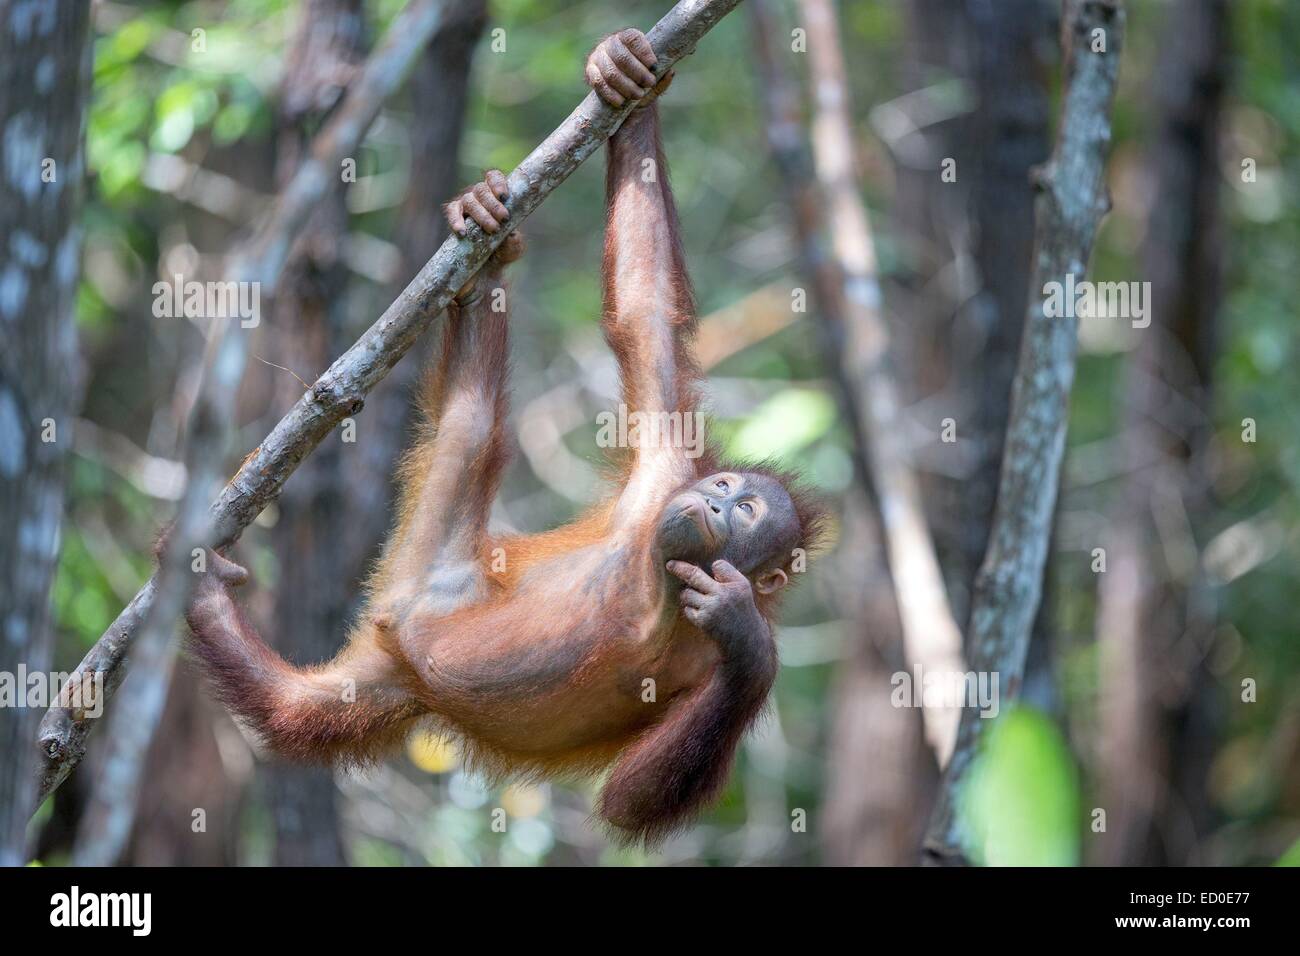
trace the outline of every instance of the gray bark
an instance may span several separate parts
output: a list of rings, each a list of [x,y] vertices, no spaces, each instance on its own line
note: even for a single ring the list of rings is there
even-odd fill
[[[959,523],[953,557],[959,562],[962,588],[972,594],[975,575],[988,546],[1015,373],[1026,309],[1033,249],[1033,193],[1029,186],[1030,171],[1048,157],[1047,73],[1041,50],[1052,29],[1041,0],[1003,0],[997,4],[968,0],[970,31],[974,38],[971,71],[977,105],[966,126],[972,135],[968,164],[963,172],[972,231],[971,248],[981,290],[963,309],[965,333],[958,370],[961,394],[969,397],[969,418],[962,417],[962,432],[977,448],[975,469],[958,491],[964,519]]]
[[[1048,283],[1084,278],[1096,229],[1109,204],[1104,173],[1111,135],[1110,112],[1118,73],[1125,12],[1119,0],[1071,0],[1065,18],[1068,48],[1062,114],[1052,158],[1037,175],[1036,226],[1033,279],[1013,393],[997,501],[989,547],[975,583],[968,648],[973,671],[999,674],[1003,707],[1019,693],[1030,632],[1039,601],[1062,460],[1077,347],[1077,319],[1046,316],[1043,298]],[[962,710],[956,749],[945,773],[925,844],[930,862],[959,863],[965,860],[961,823],[956,812],[956,795],[965,780],[987,726],[975,708]],[[1103,31],[1106,52],[1091,52],[1095,29]]]
[[[47,0],[39,5],[0,0],[0,138],[3,142],[0,195],[0,323],[5,341],[0,356],[0,670],[16,678],[20,665],[30,673],[48,673],[52,654],[49,588],[58,557],[66,458],[72,443],[72,419],[80,392],[74,309],[80,257],[80,234],[76,224],[84,175],[84,121],[91,74],[88,4],[83,0]],[[25,830],[35,794],[32,775],[37,755],[33,740],[40,711],[25,704],[26,682],[17,687],[21,705],[0,707],[0,865],[19,865],[25,861]]]

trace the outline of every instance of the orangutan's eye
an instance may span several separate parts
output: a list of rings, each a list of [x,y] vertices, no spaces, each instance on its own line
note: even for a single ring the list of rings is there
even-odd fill
[[[724,479],[720,479],[715,482],[716,488],[725,494],[729,491],[730,487],[729,482]]]
[[[753,506],[750,502],[743,502],[739,504],[740,509],[742,510],[751,517],[755,514],[755,510]]]

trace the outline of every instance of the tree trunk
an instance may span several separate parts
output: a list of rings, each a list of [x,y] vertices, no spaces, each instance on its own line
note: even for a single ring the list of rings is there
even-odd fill
[[[827,861],[839,865],[894,865],[915,859],[927,799],[927,783],[933,784],[935,762],[927,750],[919,711],[891,706],[890,675],[906,667],[902,621],[875,507],[866,493],[869,477],[861,428],[855,428],[857,473],[846,503],[839,564],[851,573],[837,582],[836,603],[847,626],[846,654],[837,667],[833,694],[826,785],[820,840]],[[849,320],[842,302],[841,276],[825,252],[818,213],[826,201],[814,176],[812,155],[807,145],[801,92],[787,67],[789,54],[776,37],[784,35],[765,0],[749,0],[768,146],[781,179],[801,276],[813,289],[821,348],[826,366],[835,374],[846,412],[854,415],[853,384],[839,369],[834,328]]]
[[[0,323],[5,327],[5,345],[0,354],[0,647],[0,670],[16,676],[21,666],[30,674],[48,672],[52,653],[49,589],[58,555],[66,454],[71,447],[72,418],[79,392],[74,306],[80,255],[80,234],[76,224],[84,177],[83,131],[92,60],[89,42],[89,5],[83,0],[46,0],[38,5],[0,0],[0,135],[3,139],[6,182],[0,210]],[[19,865],[25,860],[25,830],[34,802],[35,734],[43,701],[22,699],[0,709],[0,865]]]
[[[1208,477],[1203,464],[1210,427],[1210,394],[1215,316],[1221,301],[1221,224],[1217,154],[1229,53],[1227,4],[1222,0],[1181,0],[1169,13],[1168,39],[1156,76],[1156,135],[1147,160],[1156,186],[1141,257],[1150,284],[1151,325],[1138,330],[1125,381],[1125,447],[1131,462],[1147,462],[1128,476],[1109,541],[1109,568],[1102,580],[1099,640],[1102,650],[1101,795],[1108,817],[1101,861],[1111,865],[1190,864],[1209,816],[1205,782],[1214,715],[1207,708],[1203,661],[1211,646],[1214,614],[1191,536],[1208,504]],[[1168,515],[1177,515],[1186,548],[1170,547]]]
[[[331,434],[281,494],[279,520],[272,538],[279,568],[272,624],[263,629],[286,660],[313,663],[334,657],[345,635],[347,602],[339,545],[350,519],[341,466],[342,443],[338,434]],[[345,343],[345,297],[349,271],[342,254],[350,226],[340,170],[333,170],[333,185],[304,229],[286,266],[275,308],[276,363],[308,377],[324,369]],[[306,0],[281,90],[277,166],[281,189],[292,177],[310,143],[310,130],[334,107],[364,57],[366,43],[364,11],[360,0]],[[274,863],[302,867],[346,864],[337,806],[338,795],[330,768],[273,761],[258,768],[267,797],[275,836]],[[278,373],[277,407],[288,407],[301,396],[303,387],[292,374]]]
[[[964,290],[953,278],[968,275],[970,270],[957,271],[959,255],[969,255],[972,233],[966,201],[974,179],[970,174],[970,105],[956,100],[958,88],[968,98],[973,82],[968,64],[971,46],[979,40],[970,36],[963,0],[908,0],[899,4],[906,19],[900,78],[904,93],[877,111],[875,126],[891,152],[895,186],[889,214],[900,257],[896,301],[906,306],[891,310],[891,337],[902,368],[903,398],[910,405],[945,392],[960,399],[953,387],[955,322]],[[931,473],[918,476],[926,488],[926,508],[943,566],[951,581],[953,527],[962,507],[952,488],[963,483],[945,475]],[[955,159],[958,175],[955,183],[940,180],[942,162]],[[960,615],[966,601],[953,609]],[[965,427],[965,415],[956,416]]]
[[[239,732],[209,696],[194,662],[177,659],[158,731],[151,741],[144,772],[147,782],[137,797],[134,830],[122,863],[133,866],[236,866],[240,812],[249,774],[233,771],[224,758],[214,729],[219,721],[225,721],[230,736]]]
[[[1084,278],[1098,224],[1108,207],[1105,173],[1111,135],[1110,112],[1115,91],[1124,29],[1122,0],[1073,0],[1068,4],[1066,74],[1062,111],[1052,158],[1037,175],[1035,246],[1025,328],[1018,361],[989,547],[976,578],[968,639],[969,659],[974,673],[999,673],[1004,704],[1019,695],[1031,629],[1038,609],[1064,449],[1077,346],[1077,320],[1052,314],[1040,294]],[[962,710],[956,749],[944,775],[926,842],[927,861],[943,863],[964,863],[968,835],[957,812],[957,798],[988,728],[976,709]],[[1104,48],[1093,49],[1096,36],[1105,37]]]
[[[843,566],[855,569],[854,580],[843,582],[837,601],[851,627],[846,656],[837,667],[832,699],[823,819],[819,834],[826,864],[838,866],[905,866],[915,862],[938,775],[936,764],[925,742],[917,709],[894,706],[892,676],[906,670],[897,607],[881,549],[875,514],[860,491],[854,490],[846,507],[840,557]]]
[[[1048,72],[1043,53],[1055,36],[1056,23],[1039,0],[1002,0],[998,3],[966,2],[973,45],[972,78],[977,105],[965,128],[971,133],[969,161],[959,179],[965,179],[972,236],[971,249],[980,288],[962,308],[966,336],[960,344],[959,391],[969,402],[962,429],[976,450],[973,472],[960,489],[963,514],[953,552],[964,590],[969,595],[988,544],[1031,276],[1034,228],[1033,197],[1029,174],[1048,157]]]
[[[924,474],[926,506],[957,618],[965,631],[974,579],[988,542],[1030,275],[1033,234],[1033,194],[1029,172],[1048,155],[1048,75],[1044,55],[1057,26],[1043,0],[920,0],[908,3],[904,79],[908,92],[897,99],[883,125],[895,162],[896,190],[892,214],[906,265],[903,282],[909,307],[893,331],[912,386],[907,400],[927,410],[921,425],[937,436],[946,417],[956,424],[957,445],[940,446],[934,458],[948,461]],[[942,452],[960,449],[959,461]],[[948,162],[952,181],[942,177]]]

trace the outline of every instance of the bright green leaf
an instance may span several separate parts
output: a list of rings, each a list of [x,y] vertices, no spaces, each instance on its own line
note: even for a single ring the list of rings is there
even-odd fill
[[[959,800],[963,830],[968,836],[967,851],[975,861],[985,865],[1058,866],[1078,864],[1080,852],[1080,825],[1078,782],[1073,761],[1061,734],[1047,717],[1031,709],[1017,708],[998,718],[989,733]]]

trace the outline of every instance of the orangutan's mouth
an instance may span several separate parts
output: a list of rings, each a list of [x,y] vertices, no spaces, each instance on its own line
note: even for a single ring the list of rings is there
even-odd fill
[[[711,547],[715,547],[719,544],[718,535],[708,517],[708,507],[698,496],[692,496],[679,512],[679,516],[687,517],[699,528],[706,539],[706,543]]]

